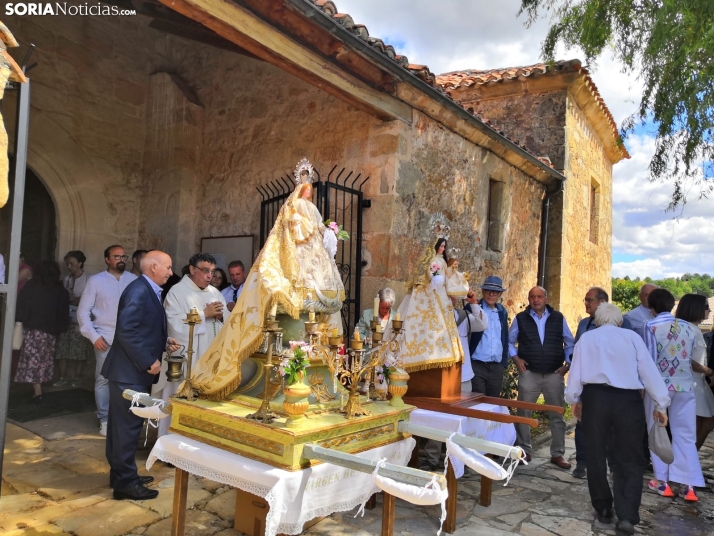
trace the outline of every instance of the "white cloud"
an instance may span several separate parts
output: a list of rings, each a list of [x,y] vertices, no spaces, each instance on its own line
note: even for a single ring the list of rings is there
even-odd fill
[[[395,46],[399,52],[408,56],[411,63],[426,64],[436,74],[462,69],[482,69],[533,64],[540,61],[541,43],[547,32],[549,19],[540,19],[527,29],[525,16],[516,17],[521,0],[502,0],[498,2],[463,0],[420,1],[398,0],[334,0],[340,12],[350,14],[357,23],[365,24],[371,35]],[[708,261],[714,256],[714,241],[708,241],[707,230],[714,227],[714,211],[709,200],[691,200],[680,213],[665,212],[671,198],[672,183],[651,183],[648,179],[648,165],[654,150],[654,139],[643,135],[630,137],[626,143],[632,158],[615,165],[613,172],[613,252],[615,256],[642,257],[639,261],[617,262],[613,265],[613,275],[662,277],[689,272],[714,272]],[[618,124],[637,110],[642,84],[635,76],[623,74],[621,65],[614,61],[610,54],[604,54],[590,70],[591,76]],[[585,58],[579,51],[561,51],[557,54],[560,59]]]

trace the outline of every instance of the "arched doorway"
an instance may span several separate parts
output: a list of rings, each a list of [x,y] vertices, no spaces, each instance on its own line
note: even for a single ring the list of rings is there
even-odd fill
[[[40,261],[46,259],[57,259],[57,229],[55,204],[49,192],[41,180],[29,167],[26,172],[25,193],[23,207],[23,219],[21,239],[21,251],[25,258],[26,262],[33,266]],[[14,185],[10,184],[10,197],[6,206],[0,213],[0,252],[6,257],[9,250],[9,232],[11,220],[11,209],[14,192]],[[14,178],[14,162],[11,161],[9,177]]]

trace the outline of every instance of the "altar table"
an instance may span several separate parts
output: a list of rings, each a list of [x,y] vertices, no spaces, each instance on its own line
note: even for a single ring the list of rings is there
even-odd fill
[[[158,439],[145,464],[149,470],[157,459],[177,467],[172,527],[183,525],[188,477],[188,473],[234,487],[265,499],[270,506],[265,523],[265,536],[274,536],[278,533],[292,535],[302,532],[304,524],[312,519],[355,508],[380,490],[373,482],[372,475],[329,464],[322,464],[299,471],[287,471],[175,434],[169,434]],[[416,443],[412,437],[403,440],[356,454],[371,461],[386,458],[389,463],[405,466]]]

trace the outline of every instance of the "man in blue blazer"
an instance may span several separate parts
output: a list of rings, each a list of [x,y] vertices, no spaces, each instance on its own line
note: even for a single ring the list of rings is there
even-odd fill
[[[109,382],[110,399],[106,448],[106,456],[111,468],[110,479],[114,499],[146,500],[155,498],[159,492],[144,486],[154,480],[151,476],[139,477],[135,457],[143,423],[143,419],[134,415],[130,410],[131,402],[122,397],[123,390],[130,389],[140,392],[150,392],[152,384],[158,381],[162,355],[165,350],[174,351],[178,349],[176,341],[167,337],[167,325],[165,313],[161,303],[161,285],[165,284],[172,273],[170,256],[160,251],[149,251],[141,261],[142,276],[128,285],[120,297],[114,342],[106,358],[101,373]]]

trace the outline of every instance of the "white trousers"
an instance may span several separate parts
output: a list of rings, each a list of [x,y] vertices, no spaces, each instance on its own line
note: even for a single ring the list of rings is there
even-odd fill
[[[696,404],[694,391],[683,392],[669,391],[671,403],[668,409],[669,422],[672,435],[672,445],[674,460],[672,464],[665,464],[654,452],[650,451],[654,472],[657,480],[701,487],[706,486],[703,476],[696,446]],[[645,403],[648,431],[654,424],[653,414],[656,403],[646,394]]]

